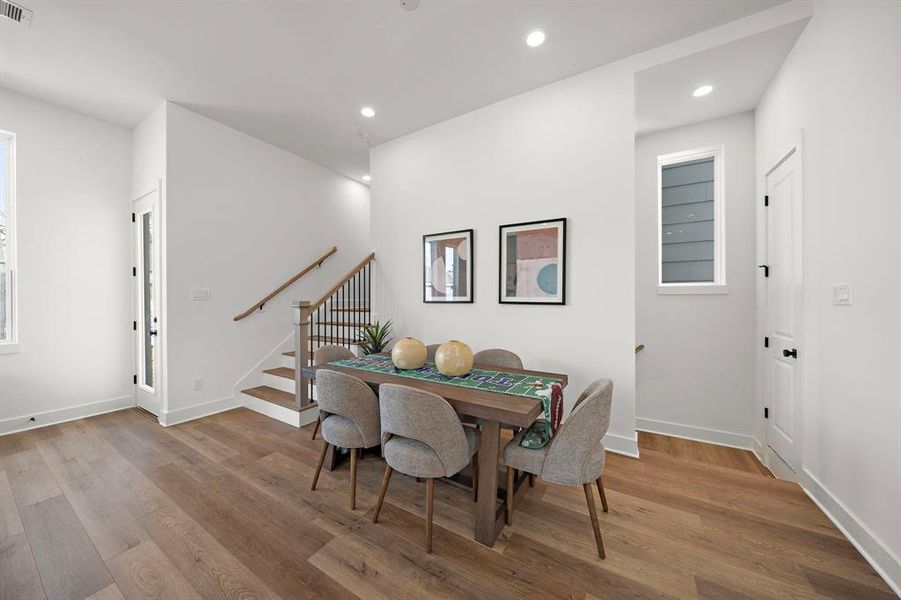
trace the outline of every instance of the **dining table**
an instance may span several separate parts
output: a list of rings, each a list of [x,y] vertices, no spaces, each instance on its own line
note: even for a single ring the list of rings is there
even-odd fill
[[[474,532],[474,540],[489,547],[493,546],[505,523],[506,490],[499,489],[499,481],[506,479],[499,477],[499,459],[502,425],[529,428],[545,410],[540,397],[513,395],[497,389],[461,386],[442,381],[440,377],[429,379],[419,379],[406,376],[402,372],[387,370],[369,370],[331,363],[306,367],[302,376],[315,382],[316,372],[320,369],[329,369],[356,377],[368,384],[377,394],[379,386],[384,383],[400,384],[439,395],[445,399],[462,419],[477,424],[481,433],[478,454],[478,483]],[[567,374],[530,370],[474,365],[474,368],[490,369],[499,373],[534,377],[536,382],[553,378],[564,388],[568,382]],[[515,491],[514,497],[522,493],[528,486],[523,484],[530,479],[527,474],[520,474],[514,479]],[[326,459],[326,469],[333,469],[340,460],[336,452]]]

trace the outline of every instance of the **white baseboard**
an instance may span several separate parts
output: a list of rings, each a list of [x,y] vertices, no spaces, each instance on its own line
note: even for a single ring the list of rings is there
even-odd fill
[[[22,416],[0,420],[0,435],[4,435],[65,422],[134,407],[136,398],[132,395],[104,400]]]
[[[614,434],[608,432],[603,439],[605,450],[611,452],[635,458],[639,458],[639,453],[638,449],[637,436],[630,438]]]
[[[825,488],[819,480],[805,468],[801,468],[800,481],[802,489],[854,546],[900,598],[901,596],[901,559],[896,555],[859,519],[837,498]]]
[[[746,450],[754,450],[755,444],[754,436],[724,431],[643,418],[636,418],[636,430],[676,437]]]
[[[159,417],[160,424],[164,426],[170,426],[240,407],[243,404],[233,396],[222,398],[193,405],[171,411],[162,411]]]

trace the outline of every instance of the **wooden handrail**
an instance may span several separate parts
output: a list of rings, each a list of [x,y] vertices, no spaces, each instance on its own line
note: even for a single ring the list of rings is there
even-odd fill
[[[326,302],[337,290],[349,280],[361,269],[375,258],[375,254],[373,251],[356,265],[340,280],[321,297],[310,305],[308,312],[310,313]]]
[[[334,246],[320,257],[288,280],[258,302],[253,305],[245,311],[233,317],[234,322],[243,319],[262,307],[266,303],[309,272],[315,268],[320,267],[325,260],[337,251],[337,247]]]

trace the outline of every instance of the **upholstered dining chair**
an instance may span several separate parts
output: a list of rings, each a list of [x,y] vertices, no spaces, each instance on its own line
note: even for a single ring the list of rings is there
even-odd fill
[[[311,490],[315,490],[327,451],[330,446],[348,449],[350,454],[350,509],[355,510],[357,458],[360,450],[379,445],[381,439],[379,401],[372,389],[360,379],[340,372],[323,369],[317,372],[316,381],[322,433],[323,447],[311,486]]]
[[[504,368],[523,369],[523,364],[521,358],[513,352],[503,349],[486,349],[475,353],[473,357],[473,364],[477,366],[500,368]]]
[[[431,344],[426,346],[427,354],[427,361],[434,362],[437,351],[441,344]]]
[[[508,525],[512,524],[514,489],[514,469],[540,476],[546,482],[570,486],[581,485],[585,493],[599,557],[606,558],[592,488],[594,482],[597,487],[604,512],[609,512],[601,475],[605,464],[605,451],[602,440],[609,427],[612,401],[613,383],[608,379],[599,379],[590,384],[581,394],[568,418],[564,421],[548,444],[543,449],[529,449],[519,446],[524,432],[515,436],[503,449],[502,462],[507,468],[507,486],[506,519]]]
[[[319,366],[331,362],[339,360],[344,360],[354,358],[353,352],[344,346],[332,345],[325,345],[315,350],[313,354],[313,366]],[[315,439],[321,423],[321,418],[317,418],[314,425],[314,429],[312,434],[311,439]]]
[[[383,455],[387,464],[378,500],[372,521],[377,522],[393,470],[409,476],[426,479],[426,552],[432,553],[432,524],[434,485],[434,478],[454,476],[470,462],[473,466],[473,490],[478,487],[477,452],[480,435],[477,430],[463,427],[451,405],[441,396],[409,387],[395,384],[382,384],[379,389],[379,398],[381,417]]]

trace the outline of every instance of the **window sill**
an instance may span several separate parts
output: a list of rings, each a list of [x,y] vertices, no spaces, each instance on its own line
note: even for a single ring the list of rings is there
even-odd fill
[[[723,295],[728,294],[728,285],[724,284],[670,284],[666,285],[657,285],[657,295]]]
[[[7,354],[12,354],[20,352],[20,343],[0,343],[0,355]]]

